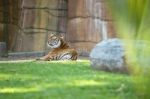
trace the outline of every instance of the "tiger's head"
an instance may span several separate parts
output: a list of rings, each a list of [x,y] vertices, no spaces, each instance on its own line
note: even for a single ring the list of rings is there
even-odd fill
[[[54,34],[50,34],[52,35],[49,35],[48,39],[47,44],[50,48],[59,48],[61,45],[63,38],[62,36]]]

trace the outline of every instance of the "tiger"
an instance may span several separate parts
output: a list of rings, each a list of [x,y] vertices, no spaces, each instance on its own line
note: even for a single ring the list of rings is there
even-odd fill
[[[64,40],[63,36],[55,34],[50,34],[52,35],[49,35],[48,39],[47,44],[52,50],[46,55],[40,58],[36,59],[37,60],[47,61],[58,60],[77,60],[78,54],[76,50],[72,48],[70,48],[69,44]]]

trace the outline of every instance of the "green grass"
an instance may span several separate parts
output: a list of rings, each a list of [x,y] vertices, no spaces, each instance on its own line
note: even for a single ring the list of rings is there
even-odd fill
[[[45,62],[25,61],[11,62],[0,62],[0,99],[137,99],[132,86],[131,79],[129,75],[121,74],[116,74],[105,72],[99,71],[95,71],[90,68],[90,62],[87,60],[80,60],[82,61],[70,62],[72,61],[56,62]]]

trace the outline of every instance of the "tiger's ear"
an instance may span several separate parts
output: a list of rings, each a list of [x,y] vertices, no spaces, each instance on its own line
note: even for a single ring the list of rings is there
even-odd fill
[[[65,38],[61,35],[63,34],[59,34],[59,37],[63,39]]]
[[[48,35],[48,38],[50,38],[56,34],[52,33]]]
[[[54,36],[56,34],[52,33],[51,32],[50,36]]]
[[[63,35],[62,37],[61,35],[60,38],[64,39]]]

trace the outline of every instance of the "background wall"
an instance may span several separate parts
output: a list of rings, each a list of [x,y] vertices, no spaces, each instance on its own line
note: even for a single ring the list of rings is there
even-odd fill
[[[21,4],[22,4],[20,0],[0,0],[0,42],[4,41],[8,43],[8,45],[7,43],[9,49],[12,50],[15,44],[16,35],[17,35],[19,28],[21,28],[19,24],[21,11],[20,8]]]
[[[7,35],[9,50],[14,52],[18,52],[43,51],[47,52],[51,49],[47,48],[46,44],[48,35],[51,33],[61,33],[70,44],[72,47],[76,48],[81,55],[88,55],[91,50],[95,45],[98,42],[104,39],[115,37],[115,32],[112,23],[112,21],[110,13],[105,5],[105,0],[1,0],[0,3],[0,41],[6,41],[5,35],[6,37]],[[10,17],[7,17],[8,21],[5,21],[4,18],[6,15]],[[7,2],[6,6],[4,6],[4,2],[3,1]],[[5,30],[8,29],[8,31]]]
[[[104,39],[115,37],[115,33],[114,29],[112,25],[112,20],[110,16],[110,12],[108,10],[105,5],[105,0],[69,0],[68,5],[68,25],[67,32],[66,37],[67,35],[67,40],[71,42],[71,45],[76,47],[82,55],[87,55],[95,45],[98,42]]]

